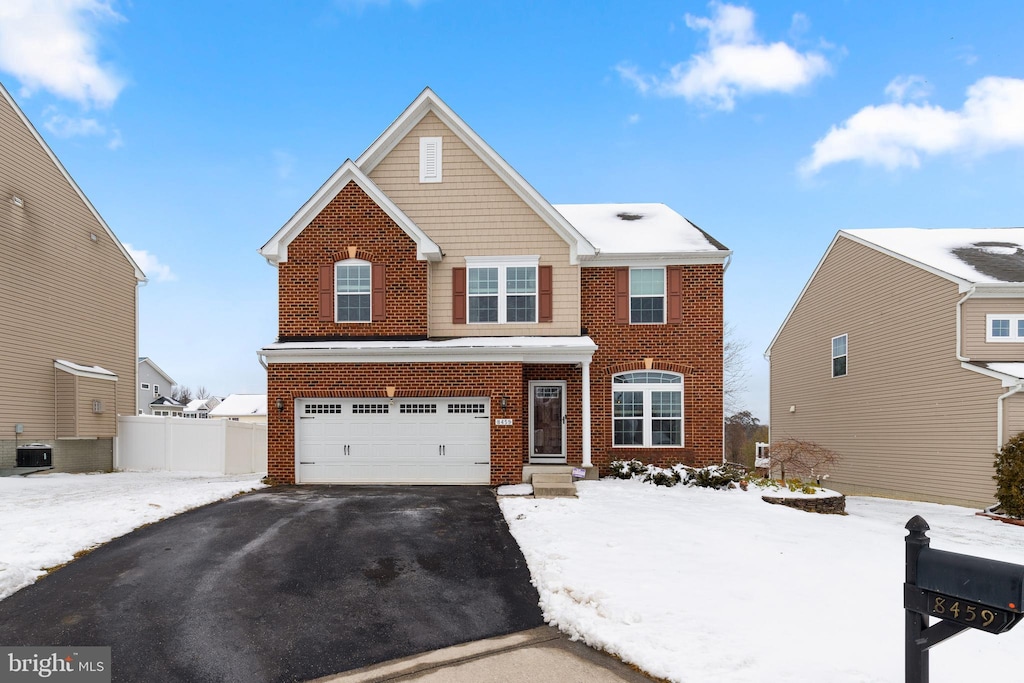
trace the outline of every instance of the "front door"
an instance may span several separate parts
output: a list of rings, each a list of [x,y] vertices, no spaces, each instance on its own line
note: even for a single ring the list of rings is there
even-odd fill
[[[537,464],[564,464],[566,460],[566,383],[562,381],[531,381],[529,385],[530,393],[529,418],[530,450],[530,462]]]

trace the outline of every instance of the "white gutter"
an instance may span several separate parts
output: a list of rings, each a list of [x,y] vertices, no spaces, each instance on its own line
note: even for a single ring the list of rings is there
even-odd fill
[[[270,372],[264,356],[262,353],[257,352],[257,357],[260,364],[264,369],[264,370]]]
[[[975,294],[977,284],[972,284],[969,288],[964,296],[957,302],[956,309],[956,359],[962,362],[969,362],[970,358],[963,356],[961,352],[962,348],[962,305]]]

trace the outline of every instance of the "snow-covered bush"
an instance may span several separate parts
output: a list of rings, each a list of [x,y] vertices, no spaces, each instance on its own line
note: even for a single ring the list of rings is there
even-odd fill
[[[729,465],[715,465],[703,468],[695,468],[680,464],[666,468],[662,468],[635,460],[628,461],[612,461],[610,465],[614,477],[622,479],[638,479],[644,482],[669,487],[679,484],[694,486],[716,488],[727,488],[732,484],[746,478],[742,469]]]
[[[714,465],[702,468],[690,468],[687,484],[691,486],[719,489],[728,488],[746,477],[745,472],[731,465]]]
[[[1024,431],[1007,441],[997,454],[995,462],[996,474],[993,478],[997,481],[996,499],[1000,502],[1001,511],[1011,517],[1018,519],[1024,519]]]
[[[640,461],[635,459],[626,461],[613,460],[610,464],[613,476],[620,479],[631,479],[646,474],[647,466]]]

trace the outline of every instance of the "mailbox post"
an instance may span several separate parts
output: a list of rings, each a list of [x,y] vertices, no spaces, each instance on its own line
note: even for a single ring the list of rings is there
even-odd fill
[[[930,528],[923,518],[915,516],[906,524],[906,578],[904,588],[905,623],[906,627],[905,660],[906,683],[929,683],[928,649],[970,627],[996,634],[1008,632],[1022,617],[1024,610],[1024,566],[972,556],[931,549],[926,532]],[[929,616],[941,618],[935,625],[929,626]]]

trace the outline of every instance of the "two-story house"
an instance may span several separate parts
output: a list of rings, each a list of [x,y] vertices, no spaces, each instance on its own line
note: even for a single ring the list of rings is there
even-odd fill
[[[158,401],[162,397],[171,398],[175,381],[149,357],[139,357],[137,368],[137,402],[139,415],[153,415],[155,410],[164,410],[163,403]]]
[[[982,506],[994,503],[994,454],[1007,439],[1024,428],[1024,229],[907,229],[850,230],[838,232],[769,346],[772,440],[790,437],[816,442],[838,452],[842,459],[828,486],[846,492]]]
[[[280,482],[501,484],[523,481],[525,468],[569,464],[597,470],[615,459],[637,458],[647,462],[709,464],[722,460],[722,284],[731,251],[663,204],[551,205],[428,88],[355,161],[347,160],[259,251],[279,272],[279,334],[276,342],[260,350],[268,371],[269,475]]]
[[[29,442],[51,446],[53,468],[62,471],[110,470],[118,414],[135,415],[137,285],[146,279],[141,270],[4,87],[0,84],[0,317],[3,327],[0,349],[0,470],[17,466],[17,449]]]

